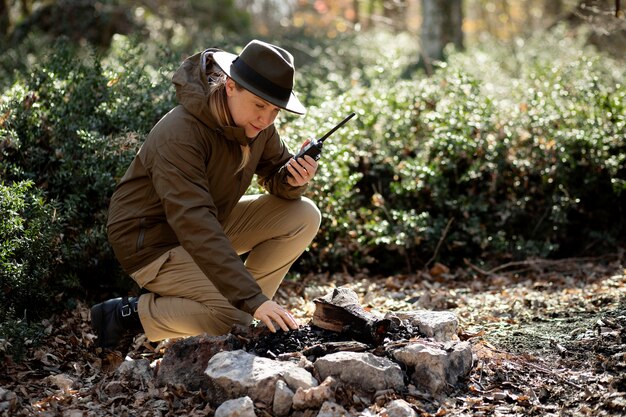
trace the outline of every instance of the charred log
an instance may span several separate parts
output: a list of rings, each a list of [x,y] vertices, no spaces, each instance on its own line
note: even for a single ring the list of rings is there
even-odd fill
[[[376,346],[382,344],[389,330],[391,323],[389,319],[385,318],[381,319],[365,310],[359,303],[357,294],[353,291],[344,287],[336,289],[331,293],[323,297],[314,300],[316,307],[312,320],[312,324],[323,329],[338,333],[342,333],[357,341],[365,343],[370,343]]]

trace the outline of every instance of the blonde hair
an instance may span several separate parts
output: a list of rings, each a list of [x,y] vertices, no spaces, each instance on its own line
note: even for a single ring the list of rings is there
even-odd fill
[[[226,85],[228,78],[226,74],[222,72],[214,72],[209,75],[209,90],[208,103],[210,111],[220,127],[230,126],[234,125],[234,120],[233,120],[227,105]],[[237,171],[238,172],[246,166],[250,158],[250,147],[247,145],[240,145],[242,153],[242,159]],[[239,90],[244,89],[235,82],[235,87]]]

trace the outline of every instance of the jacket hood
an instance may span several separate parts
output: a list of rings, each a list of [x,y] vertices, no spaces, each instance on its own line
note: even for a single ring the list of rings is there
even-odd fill
[[[213,72],[221,71],[214,61],[212,55],[220,49],[211,48],[185,59],[173,75],[172,80],[175,86],[177,99],[182,106],[190,113],[201,121],[210,128],[220,131],[229,139],[237,141],[242,145],[248,145],[250,140],[246,137],[244,128],[230,126],[224,127],[220,127],[213,117],[210,111],[208,100],[210,81],[207,75]]]

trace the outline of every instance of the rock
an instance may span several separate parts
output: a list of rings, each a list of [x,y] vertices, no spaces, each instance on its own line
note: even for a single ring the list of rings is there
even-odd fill
[[[385,406],[387,414],[387,417],[417,417],[417,414],[405,400],[399,399],[390,402]]]
[[[70,377],[63,373],[60,374],[52,375],[45,378],[51,385],[58,387],[61,391],[65,392],[69,392],[74,384],[74,381]]]
[[[254,406],[253,402],[251,398],[247,396],[235,399],[228,400],[223,403],[216,409],[215,413],[215,417],[256,417],[256,414],[254,410]]]
[[[273,403],[273,407],[274,415],[278,417],[283,417],[288,415],[291,409],[293,401],[294,393],[287,385],[283,380],[278,380],[276,383],[276,387],[274,395]]]
[[[4,388],[0,387],[0,412],[4,413],[9,412],[5,415],[11,415],[11,412],[16,410],[20,402],[18,397],[15,393]]]
[[[333,402],[325,401],[321,407],[316,417],[345,417],[350,415],[342,406]]]
[[[112,380],[103,387],[104,392],[112,396],[114,396],[149,388],[154,386],[154,371],[150,366],[150,361],[147,359],[141,359],[135,360],[129,359],[121,363],[115,371]]]
[[[455,313],[444,311],[417,310],[408,312],[399,312],[395,315],[402,320],[406,320],[412,325],[418,327],[419,331],[426,336],[440,342],[455,341],[459,340],[457,335],[458,323],[458,319]]]
[[[154,384],[154,372],[148,359],[139,359],[137,360],[126,360],[120,364],[115,373],[116,380],[117,379],[130,382],[140,386],[149,386]]]
[[[306,389],[298,388],[292,399],[293,403],[293,408],[296,410],[301,410],[309,408],[318,408],[325,402],[334,398],[334,394],[333,389],[336,382],[332,377],[327,377],[319,386]]]
[[[470,343],[466,341],[467,342],[449,342],[444,344],[444,348],[449,354],[449,365],[446,374],[448,382],[453,385],[457,383],[459,379],[468,374],[473,366],[473,356]]]
[[[393,358],[414,370],[410,378],[416,386],[432,394],[436,394],[445,391],[448,385],[455,385],[460,378],[468,373],[472,367],[472,354],[470,344],[466,342],[449,342],[445,344],[433,342],[424,342],[418,341],[392,351]]]
[[[386,358],[382,358],[366,352],[337,352],[320,358],[315,361],[314,365],[321,378],[325,379],[329,376],[333,376],[341,382],[361,389],[368,392],[374,392],[378,390],[389,389],[393,389],[400,392],[404,387],[404,375],[399,365]]]
[[[231,334],[220,336],[200,335],[183,339],[175,343],[167,349],[161,362],[157,376],[157,385],[162,386],[167,384],[176,385],[180,384],[186,387],[190,391],[195,391],[208,388],[208,383],[204,373],[209,361],[216,353],[224,351],[230,351],[241,348],[241,344],[238,338]]]
[[[384,404],[385,399],[412,389],[404,384],[410,380],[422,391],[437,395],[456,383],[472,369],[472,352],[468,342],[459,342],[457,335],[458,320],[454,313],[420,310],[388,314],[384,320],[390,325],[382,330],[368,323],[379,323],[379,319],[358,305],[358,297],[354,291],[342,288],[315,302],[325,308],[333,307],[332,314],[317,314],[329,323],[338,324],[341,333],[364,336],[353,327],[362,328],[372,327],[366,334],[387,335],[393,341],[382,346],[372,342],[334,341],[332,332],[319,329],[302,334],[314,340],[330,338],[329,342],[304,343],[297,335],[289,334],[301,351],[279,351],[270,358],[260,354],[258,341],[265,341],[269,349],[275,349],[279,340],[264,327],[248,327],[234,328],[225,336],[198,336],[184,339],[169,347],[158,369],[157,381],[160,385],[171,384],[182,385],[189,391],[201,390],[207,393],[208,401],[213,407],[233,399],[241,406],[247,397],[252,404],[251,413],[255,408],[279,417],[294,415],[309,415],[325,407],[329,417],[346,411],[334,403],[337,384],[345,385],[355,404],[366,407],[377,397],[376,404]],[[153,383],[152,370],[146,360],[123,363],[118,370],[119,374],[148,385]],[[408,403],[399,400],[388,403],[385,412],[391,417],[415,417],[415,412]],[[104,388],[109,393],[123,393],[132,387],[110,384]],[[418,335],[429,337],[414,341]],[[324,381],[321,385],[313,375]],[[380,356],[383,352],[392,358]],[[377,346],[375,355],[370,351]],[[308,360],[317,357],[313,364]]]
[[[261,402],[271,407],[275,392],[276,382],[280,379],[284,380],[291,390],[296,390],[300,388],[308,388],[319,385],[317,381],[310,373],[291,362],[282,362],[256,356],[241,350],[237,350],[230,352],[219,352],[209,360],[205,373],[209,387],[207,391],[212,403],[217,403],[222,401],[247,395],[255,402]]]

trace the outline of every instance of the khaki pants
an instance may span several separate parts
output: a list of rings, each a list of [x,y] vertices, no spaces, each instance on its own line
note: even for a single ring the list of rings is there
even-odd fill
[[[133,274],[132,278],[143,288],[151,292],[140,296],[138,307],[139,315],[147,338],[154,341],[170,338],[197,335],[203,333],[218,335],[227,333],[234,323],[250,324],[252,319],[250,315],[233,307],[194,262],[189,254],[180,246],[165,253],[159,258]],[[269,195],[243,196],[224,225],[224,230],[238,254],[248,253],[244,264],[268,298],[272,298],[290,267],[308,246],[318,231],[321,217],[319,211],[312,201],[304,197],[298,200],[287,200]]]

